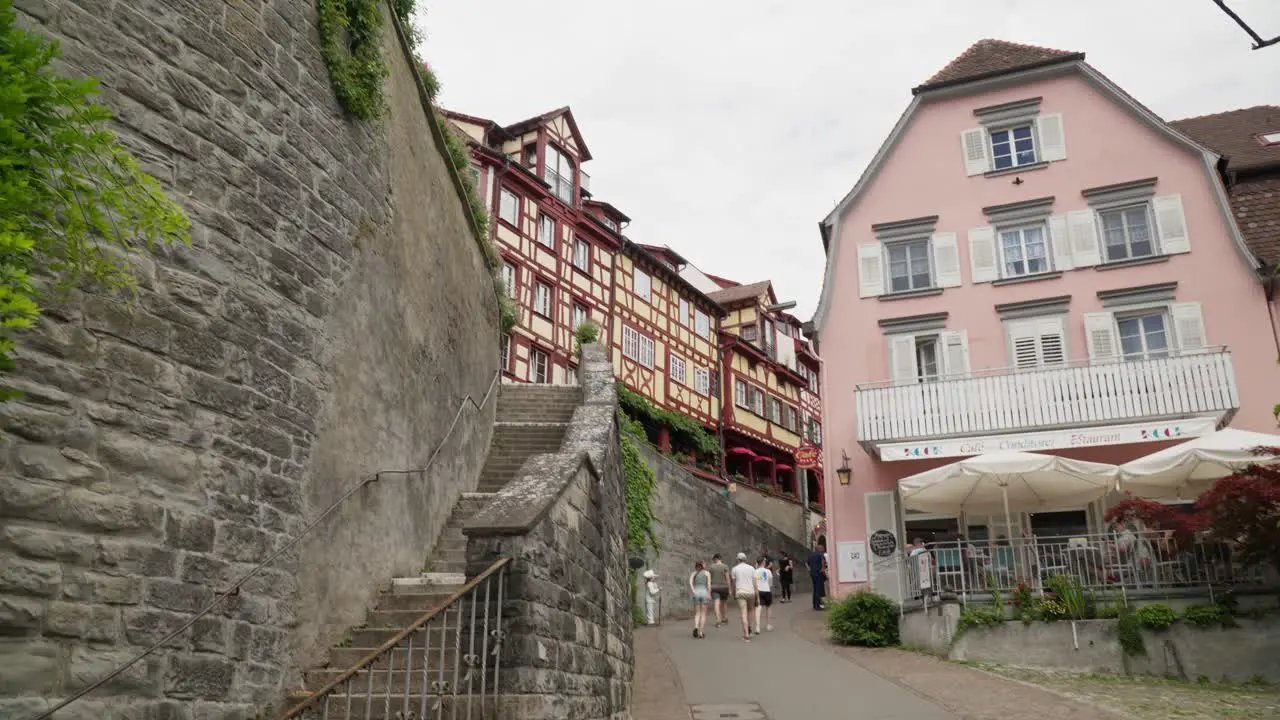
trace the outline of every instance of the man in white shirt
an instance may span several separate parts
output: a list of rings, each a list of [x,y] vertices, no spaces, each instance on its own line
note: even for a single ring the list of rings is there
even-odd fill
[[[746,561],[746,554],[740,552],[737,556],[737,564],[730,570],[731,588],[739,607],[744,634],[744,641],[749,642],[751,637],[750,618],[758,602],[758,593],[755,580],[755,568]]]

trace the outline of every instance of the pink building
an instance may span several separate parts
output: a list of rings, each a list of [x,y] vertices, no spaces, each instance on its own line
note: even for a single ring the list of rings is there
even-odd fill
[[[1165,122],[1074,53],[984,39],[912,91],[912,101],[857,183],[821,225],[828,258],[824,287],[813,327],[823,361],[826,497],[835,594],[867,586],[896,597],[901,583],[893,556],[881,560],[874,551],[967,530],[972,538],[1005,534],[1004,517],[963,516],[915,515],[902,510],[897,488],[901,478],[968,456],[1005,448],[1052,453],[1085,460],[1120,463],[1225,425],[1274,433],[1273,404],[1280,400],[1280,376],[1255,254],[1244,243],[1217,173],[1219,155]],[[1020,517],[1016,529],[1025,535],[1096,532],[1111,499],[1076,507],[1044,507]],[[846,487],[836,479],[846,457],[852,480]],[[891,532],[897,543],[863,543]],[[847,557],[858,549],[870,550],[862,563]]]

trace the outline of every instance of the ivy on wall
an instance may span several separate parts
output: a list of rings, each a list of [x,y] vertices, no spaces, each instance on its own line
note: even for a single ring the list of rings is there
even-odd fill
[[[626,484],[626,498],[628,549],[631,554],[642,555],[650,548],[659,553],[661,549],[656,533],[653,503],[657,488],[654,473],[644,462],[634,437],[627,432],[625,422],[621,416],[619,420],[623,430],[620,434],[621,457]]]
[[[57,44],[16,26],[11,0],[0,0],[0,375],[15,369],[16,332],[32,327],[41,310],[42,293],[32,277],[43,275],[51,281],[55,292],[87,284],[109,292],[134,292],[137,282],[128,257],[140,247],[148,250],[158,243],[189,242],[189,220],[180,208],[165,196],[156,180],[144,172],[107,126],[113,113],[93,100],[97,93],[97,80],[61,78],[50,66],[59,53]],[[12,388],[0,387],[0,401],[17,395]]]
[[[690,449],[700,456],[708,458],[719,458],[720,446],[718,439],[697,421],[684,415],[655,407],[644,397],[619,384],[618,391],[620,407],[632,418],[641,422],[647,421],[655,425],[662,425],[669,428],[675,441],[679,444]]]
[[[375,120],[382,117],[386,108],[383,87],[388,70],[381,52],[382,18],[379,7],[380,0],[317,0],[318,18],[322,56],[328,68],[332,87],[339,101],[346,110],[361,120]],[[397,14],[405,4],[408,12],[412,11],[413,0],[395,0]]]

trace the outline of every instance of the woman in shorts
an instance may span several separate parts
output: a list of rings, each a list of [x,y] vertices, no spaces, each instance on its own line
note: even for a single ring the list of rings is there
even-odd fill
[[[689,585],[695,609],[693,637],[698,638],[705,638],[705,626],[708,607],[711,597],[710,587],[711,583],[711,573],[706,569],[703,561],[697,560],[693,572],[689,578]]]
[[[771,606],[773,597],[772,586],[774,577],[773,568],[773,561],[762,556],[758,561],[755,573],[755,583],[758,596],[758,603],[755,609],[755,634],[759,635],[763,628],[768,631],[773,631]],[[761,618],[762,613],[764,617],[764,624],[762,627]]]

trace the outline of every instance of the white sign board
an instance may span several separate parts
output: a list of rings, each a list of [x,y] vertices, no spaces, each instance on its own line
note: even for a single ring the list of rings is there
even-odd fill
[[[837,552],[838,578],[840,583],[863,583],[868,582],[868,574],[866,541],[847,541],[837,543]]]
[[[1186,440],[1212,433],[1216,430],[1216,420],[1212,418],[1194,418],[1182,420],[1139,424],[1101,426],[1066,430],[883,444],[879,446],[880,459],[885,461],[915,460],[939,457],[967,457],[995,451],[1012,451],[1035,452],[1061,449]]]
[[[918,564],[919,588],[922,590],[927,590],[931,588],[931,571],[929,555],[926,551],[916,556],[916,560]]]

